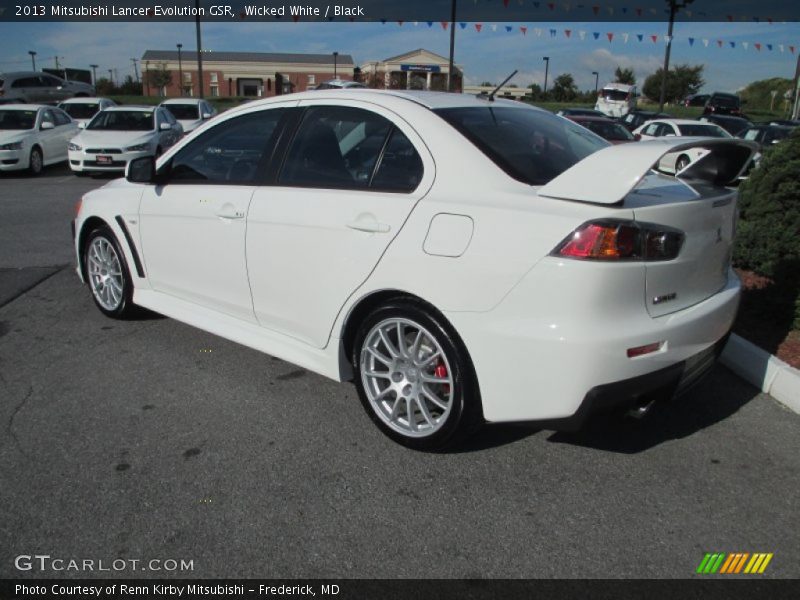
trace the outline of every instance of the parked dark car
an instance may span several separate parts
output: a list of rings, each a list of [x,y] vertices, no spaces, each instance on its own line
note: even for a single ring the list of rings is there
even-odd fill
[[[577,107],[570,108],[564,108],[557,111],[556,114],[565,117],[580,116],[595,117],[608,118],[605,114],[599,111],[592,109]]]
[[[705,105],[704,114],[716,114],[741,116],[742,112],[741,109],[742,101],[737,95],[728,93],[714,92],[709,98]]]
[[[709,94],[694,94],[687,96],[684,100],[684,104],[686,107],[695,106],[705,106],[706,102],[709,100],[710,96]]]
[[[752,122],[745,118],[729,115],[724,115],[710,114],[699,117],[698,120],[710,122],[718,125],[734,136],[745,129],[753,126]]]
[[[95,95],[95,88],[82,82],[66,81],[56,76],[46,73],[30,71],[32,72],[15,72],[0,74],[0,99],[21,103],[55,104],[72,97],[89,97]]]
[[[567,118],[585,127],[597,135],[614,144],[626,143],[636,141],[635,136],[618,121],[604,116],[603,117],[576,115],[569,115]]]
[[[760,145],[762,153],[765,148],[777,143],[789,137],[795,128],[781,125],[761,124],[754,125],[740,132],[736,137],[756,142]]]
[[[637,110],[629,112],[629,113],[619,120],[629,131],[633,131],[646,122],[655,119],[672,118],[672,115],[666,113],[660,112]]]
[[[800,120],[773,120],[768,124],[773,125],[779,125],[791,127],[796,127],[800,126]]]

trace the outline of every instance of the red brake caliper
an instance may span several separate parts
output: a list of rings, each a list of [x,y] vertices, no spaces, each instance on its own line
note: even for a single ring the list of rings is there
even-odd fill
[[[442,359],[439,359],[436,366],[434,370],[434,375],[438,378],[448,378],[448,373],[447,368]],[[446,395],[450,393],[450,384],[441,384],[443,387],[443,391]]]

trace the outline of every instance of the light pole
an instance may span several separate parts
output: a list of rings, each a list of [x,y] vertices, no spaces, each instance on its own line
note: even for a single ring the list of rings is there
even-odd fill
[[[337,72],[338,54],[340,54],[336,51],[333,52],[334,66],[334,79],[337,79]]]
[[[200,0],[195,0],[196,10],[196,31],[197,53],[198,74],[199,92],[199,97],[204,99],[204,86],[202,62],[202,51],[201,32],[200,13],[201,15],[200,6]]]
[[[549,63],[550,57],[546,56],[542,58],[545,62],[546,66],[544,82],[543,94],[546,94],[547,90],[547,86],[549,67]]]
[[[137,65],[138,59],[134,58],[130,58],[133,64],[134,71],[136,82],[139,83],[139,77]]]
[[[179,80],[179,84],[180,96],[183,96],[183,85],[182,62],[182,55],[181,51],[183,44],[181,43],[176,44],[178,51]]]
[[[108,69],[109,77],[110,83],[111,81],[112,87],[114,84],[113,73],[113,69]]]
[[[455,43],[456,11],[456,0],[452,0],[451,9],[450,36],[449,57],[447,83],[447,92],[453,92],[454,74],[454,49]]]
[[[88,65],[92,68],[93,78],[92,76],[93,85],[96,85],[97,80],[96,75],[96,69],[100,66],[96,64],[90,64],[92,65]]]
[[[595,76],[595,94],[597,94],[599,82],[599,74],[597,71],[593,71],[592,74],[593,75]]]
[[[36,51],[29,51],[27,52],[31,55],[32,65],[32,70],[35,71],[36,71],[35,57],[37,53]]]
[[[149,96],[149,61],[145,61],[144,71],[143,75],[143,79],[145,88],[145,96]]]
[[[664,0],[668,3],[670,10],[670,14],[664,63],[662,76],[659,105],[659,112],[663,112],[665,101],[667,80],[669,65],[673,32],[674,21],[678,10],[685,7],[694,2],[694,0]]]

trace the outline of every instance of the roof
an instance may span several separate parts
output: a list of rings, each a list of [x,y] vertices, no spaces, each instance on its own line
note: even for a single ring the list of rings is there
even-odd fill
[[[422,48],[419,48],[415,50],[403,53],[403,54],[387,58],[380,62],[388,63],[389,62],[396,62],[414,58],[420,55],[426,55],[440,62],[449,63],[449,59],[438,54]]]
[[[120,106],[116,106],[110,107],[105,111],[111,111],[115,112],[124,111],[147,112],[151,112],[158,108],[157,106],[128,105],[124,105]]]
[[[63,100],[58,104],[81,104],[98,103],[103,100],[108,100],[107,98],[99,97],[74,97],[67,99]]]
[[[565,115],[565,117],[576,122],[591,122],[614,123],[619,123],[614,119],[609,118],[591,115]]]
[[[613,82],[615,83],[609,83],[604,85],[601,89],[614,89],[624,91],[628,91],[636,87],[635,85],[631,85],[620,83]]]
[[[214,62],[277,63],[318,64],[327,64],[334,65],[334,54],[271,53],[251,52],[207,51],[202,53],[203,60]],[[178,61],[178,51],[168,50],[146,50],[142,56],[142,61]],[[336,64],[346,66],[355,64],[351,55],[341,53],[336,59]],[[181,51],[181,61],[197,62],[197,51]]]
[[[666,122],[671,123],[677,125],[705,125],[719,127],[715,123],[709,122],[702,122],[695,119],[666,118],[658,118],[650,121],[650,123],[655,122]]]
[[[160,105],[173,105],[177,104],[194,105],[198,105],[206,100],[198,98],[185,97],[183,98],[175,98],[167,99],[160,103]]]
[[[0,104],[0,110],[5,110],[9,109],[16,110],[37,110],[45,108],[53,108],[52,106],[48,106],[39,104],[33,104],[17,103],[11,104]]]

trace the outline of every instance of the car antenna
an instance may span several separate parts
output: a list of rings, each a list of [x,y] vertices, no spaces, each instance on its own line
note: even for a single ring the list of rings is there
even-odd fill
[[[494,97],[499,90],[510,80],[514,77],[514,76],[519,71],[515,69],[505,80],[494,89],[491,93],[487,94],[485,92],[481,92],[478,97],[483,99],[484,98],[492,102],[494,101]]]

